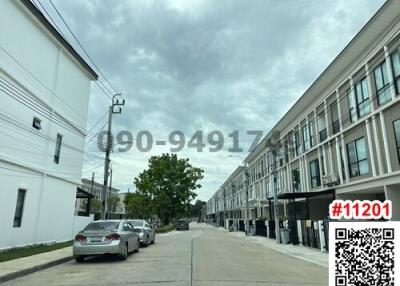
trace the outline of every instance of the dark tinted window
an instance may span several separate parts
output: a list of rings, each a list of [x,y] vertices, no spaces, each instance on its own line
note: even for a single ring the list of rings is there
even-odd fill
[[[93,222],[88,225],[84,230],[84,231],[99,230],[118,230],[120,222],[115,222],[107,221],[105,222]]]
[[[130,224],[135,227],[143,226],[143,221],[141,220],[132,220],[134,221],[129,221]]]

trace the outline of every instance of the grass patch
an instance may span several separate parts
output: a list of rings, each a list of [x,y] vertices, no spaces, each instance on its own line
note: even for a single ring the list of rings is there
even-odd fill
[[[68,242],[55,243],[57,244],[49,245],[40,245],[30,246],[26,247],[14,248],[1,252],[0,253],[0,262],[3,262],[11,260],[20,258],[34,255],[51,251],[56,250],[67,247],[72,246],[73,242],[74,241],[66,241]]]
[[[175,225],[170,225],[172,224],[168,225],[167,225],[159,227],[156,229],[156,233],[165,233],[175,230],[176,226],[175,228]]]

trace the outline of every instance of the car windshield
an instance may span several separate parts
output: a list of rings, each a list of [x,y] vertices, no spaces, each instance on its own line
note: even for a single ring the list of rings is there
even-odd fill
[[[143,226],[143,221],[141,220],[134,220],[129,222],[135,227]]]
[[[118,229],[120,222],[116,222],[109,221],[105,222],[93,222],[88,225],[84,230],[84,231],[101,230],[118,230]]]

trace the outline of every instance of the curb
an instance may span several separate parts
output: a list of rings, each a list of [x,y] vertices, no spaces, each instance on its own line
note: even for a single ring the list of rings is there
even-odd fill
[[[7,274],[3,276],[0,276],[0,284],[8,281],[28,275],[33,273],[39,271],[58,265],[69,261],[73,259],[73,256],[69,256],[67,257],[61,258],[42,264],[29,268]]]

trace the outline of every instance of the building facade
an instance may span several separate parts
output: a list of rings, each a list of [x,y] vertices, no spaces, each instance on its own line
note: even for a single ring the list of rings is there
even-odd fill
[[[101,217],[101,210],[100,205],[93,202],[94,200],[100,204],[102,196],[103,188],[103,184],[93,181],[86,179],[82,179],[79,188],[84,191],[92,195],[93,197],[90,210],[90,214],[93,214],[96,219]],[[110,217],[117,218],[122,218],[126,216],[125,208],[123,202],[125,195],[124,193],[120,193],[120,190],[115,188],[111,188],[107,187],[107,197],[111,196],[110,195],[118,197],[119,201],[113,210],[108,211]],[[76,199],[75,210],[76,215],[85,213],[87,209],[88,200],[84,199],[80,199]]]
[[[76,192],[82,176],[82,167],[85,141],[90,88],[91,81],[97,80],[97,75],[85,61],[47,20],[30,0],[2,0],[0,4],[0,134],[0,249],[46,242],[71,240],[74,230],[74,212]]]
[[[393,200],[393,219],[400,220],[400,47],[400,2],[389,0],[380,9],[272,129],[244,161],[246,168],[241,179],[245,182],[247,177],[250,212],[250,220],[262,219],[272,219],[274,189],[279,199],[279,213],[284,221],[289,216],[310,220],[322,220],[328,218],[328,205],[334,199],[348,199]],[[235,198],[228,190],[231,183],[228,179],[207,203],[208,219],[213,221],[220,215],[225,214],[225,219],[232,219],[232,213],[238,212],[241,219],[245,218],[245,208],[234,201],[237,197],[243,197],[246,188],[239,190]],[[219,201],[225,191],[225,204]],[[296,207],[291,210],[293,201]],[[224,204],[230,212],[223,209]]]

